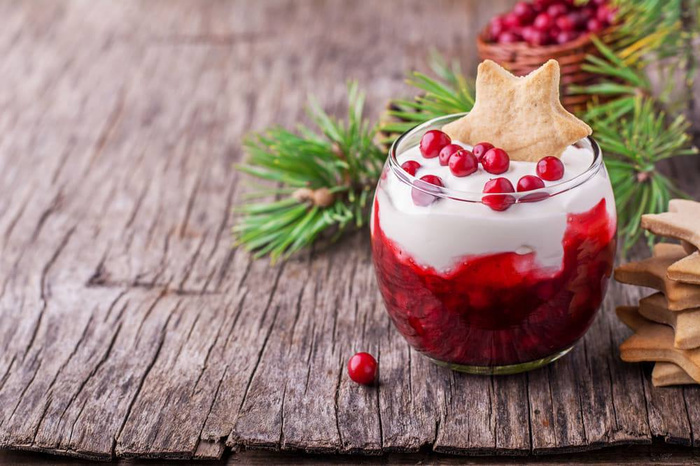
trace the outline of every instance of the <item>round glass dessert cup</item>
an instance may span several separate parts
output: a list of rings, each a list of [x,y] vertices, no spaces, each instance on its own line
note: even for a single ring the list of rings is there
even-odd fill
[[[420,180],[421,169],[413,176],[400,167],[410,153],[415,156],[422,134],[460,118],[462,114],[434,119],[407,132],[394,142],[375,193],[371,224],[373,259],[379,287],[387,310],[396,327],[412,347],[441,364],[460,371],[487,374],[503,374],[527,371],[549,363],[566,354],[590,327],[604,297],[613,265],[616,246],[616,214],[613,193],[599,146],[592,138],[583,139],[569,148],[587,152],[588,160],[578,173],[558,182],[547,182],[545,188],[507,194],[513,202],[505,211],[496,211],[481,201],[494,194],[452,189],[446,175],[443,188]],[[516,176],[531,165],[531,174],[535,174],[535,162],[511,162],[510,173]],[[431,204],[412,202],[412,193],[435,198]]]

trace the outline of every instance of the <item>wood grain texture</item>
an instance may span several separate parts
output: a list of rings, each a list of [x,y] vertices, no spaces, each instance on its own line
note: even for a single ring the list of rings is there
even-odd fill
[[[425,69],[427,52],[434,47],[472,69],[476,63],[473,40],[481,24],[512,1],[400,1],[367,3],[340,1],[90,1],[0,2],[0,74],[0,305],[0,447],[95,458],[138,457],[210,459],[246,447],[325,453],[441,452],[463,454],[532,454],[584,450],[619,444],[650,443],[655,437],[674,444],[700,446],[700,392],[694,387],[654,390],[646,367],[621,363],[616,347],[629,333],[614,317],[613,306],[635,301],[642,291],[613,285],[593,328],[569,356],[542,370],[510,377],[470,377],[437,367],[410,349],[391,326],[376,289],[366,231],[350,235],[333,248],[311,250],[284,264],[271,265],[230,247],[231,207],[251,188],[241,181],[231,165],[241,158],[241,135],[274,124],[292,126],[303,117],[302,104],[312,90],[329,110],[341,112],[347,78],[357,78],[367,91],[370,116],[377,118],[388,98],[408,92],[402,80],[405,69]],[[343,367],[349,355],[360,350],[371,351],[380,360],[380,384],[372,389],[349,382]],[[699,166],[697,157],[666,167],[697,195]]]

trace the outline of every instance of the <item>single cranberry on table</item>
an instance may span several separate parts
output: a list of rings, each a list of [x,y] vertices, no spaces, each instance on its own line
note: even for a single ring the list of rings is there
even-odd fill
[[[457,152],[463,149],[463,147],[459,145],[455,144],[448,144],[440,150],[438,157],[440,166],[447,166],[451,156]]]
[[[509,208],[513,204],[515,203],[515,197],[503,193],[511,193],[515,192],[513,185],[507,178],[499,177],[488,181],[483,188],[483,193],[499,193],[492,195],[482,197],[482,202],[493,210],[498,211],[503,211]]]
[[[472,148],[472,152],[480,163],[481,159],[486,152],[491,149],[494,148],[493,144],[486,142],[481,142],[477,144]]]
[[[537,162],[536,169],[537,175],[544,180],[549,181],[556,181],[562,178],[564,174],[564,164],[557,157],[547,156]]]
[[[358,352],[349,359],[347,366],[348,374],[352,380],[359,384],[370,385],[375,382],[377,367],[377,362],[371,354],[364,352]]]
[[[510,165],[510,159],[507,153],[503,149],[497,148],[490,149],[482,156],[481,161],[482,165],[486,171],[492,174],[501,174],[507,171]]]
[[[449,167],[452,174],[458,177],[465,177],[477,171],[478,167],[478,161],[472,152],[465,149],[463,149],[452,155],[449,161]]]
[[[413,201],[415,205],[424,207],[429,205],[433,203],[438,198],[434,195],[429,193],[417,188],[418,187],[413,187],[411,193]],[[426,183],[440,187],[444,186],[441,178],[435,175],[426,175],[420,178],[420,180]]]
[[[412,176],[415,176],[418,169],[421,168],[421,164],[419,162],[410,160],[405,162],[401,165],[402,169]]]
[[[441,149],[452,142],[449,136],[443,132],[438,130],[430,130],[423,135],[420,141],[420,151],[423,156],[427,158],[434,158],[438,156]]]

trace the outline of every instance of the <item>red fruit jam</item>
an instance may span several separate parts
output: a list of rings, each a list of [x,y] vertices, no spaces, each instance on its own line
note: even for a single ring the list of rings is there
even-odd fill
[[[563,258],[560,270],[538,267],[535,252],[520,254],[513,252],[465,256],[457,267],[446,273],[419,265],[396,244],[384,235],[379,220],[381,213],[375,200],[372,242],[373,256],[379,287],[389,314],[398,330],[414,348],[439,361],[467,366],[505,366],[540,360],[567,349],[582,337],[592,323],[604,296],[613,265],[615,246],[615,221],[608,215],[605,198],[588,211],[568,216],[567,228],[562,241]]]

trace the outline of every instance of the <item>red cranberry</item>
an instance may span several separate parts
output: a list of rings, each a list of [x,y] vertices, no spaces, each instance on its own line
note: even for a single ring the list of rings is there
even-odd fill
[[[595,17],[596,12],[595,8],[591,6],[587,6],[587,7],[582,8],[579,10],[581,13],[586,19],[587,20]]]
[[[524,1],[518,1],[513,8],[513,13],[520,19],[522,24],[527,24],[533,19],[535,14],[534,9],[532,5]]]
[[[535,33],[538,32],[533,26],[526,26],[522,28],[521,33],[523,40],[524,40],[529,43],[531,42]]]
[[[486,142],[482,142],[477,144],[472,148],[472,153],[476,156],[477,160],[481,161],[481,159],[486,152],[495,147],[490,143]]]
[[[515,201],[514,196],[504,195],[494,195],[484,196],[482,200],[483,203],[492,209],[498,211],[503,211],[509,208]],[[483,188],[483,193],[511,193],[515,192],[512,183],[507,178],[499,177],[488,181]]]
[[[510,44],[519,42],[520,41],[520,37],[516,34],[512,32],[508,31],[507,31],[503,33],[498,37],[498,43],[506,44]]]
[[[536,189],[544,188],[545,186],[544,182],[539,177],[532,175],[525,175],[518,180],[517,187],[517,192],[530,191]]]
[[[556,181],[562,178],[564,173],[564,164],[558,158],[551,156],[543,157],[537,164],[536,171],[539,177],[547,181]]]
[[[538,31],[548,32],[553,25],[553,21],[551,17],[546,13],[541,13],[536,16],[533,25]]]
[[[508,29],[512,28],[519,27],[522,25],[520,19],[515,13],[511,12],[512,13],[507,13],[503,18],[504,26]]]
[[[602,23],[607,24],[611,24],[615,23],[616,13],[615,9],[607,5],[603,5],[598,8],[596,12],[596,19]]]
[[[568,17],[574,25],[575,28],[581,30],[585,29],[587,19],[581,11],[573,11],[567,15]]]
[[[557,27],[562,31],[573,31],[576,27],[574,22],[570,15],[564,15],[557,18],[555,22]]]
[[[462,147],[456,144],[448,144],[440,150],[438,157],[439,159],[439,164],[443,166],[447,166],[451,156],[457,152],[463,149]]]
[[[553,3],[553,1],[551,0],[534,0],[533,5],[533,6],[536,10],[541,11],[545,10],[549,5]]]
[[[401,165],[402,169],[412,176],[415,176],[417,171],[421,166],[420,162],[410,160],[405,162]]]
[[[505,31],[505,27],[502,16],[498,16],[493,18],[490,22],[489,30],[490,34],[492,40],[496,40],[499,36],[499,35]]]
[[[451,156],[449,160],[449,167],[452,174],[458,177],[462,177],[467,176],[477,171],[478,167],[478,161],[472,152],[465,149],[459,151]]]
[[[549,44],[551,40],[550,34],[546,32],[534,29],[533,30],[529,38],[528,43],[533,46],[541,46]]]
[[[434,158],[438,156],[441,149],[452,142],[449,136],[443,132],[438,130],[430,130],[423,135],[420,142],[420,150],[423,156],[427,158]]]
[[[553,19],[566,14],[568,11],[567,7],[563,4],[559,3],[558,4],[554,4],[550,5],[547,9],[547,14]]]
[[[349,359],[347,366],[348,374],[353,381],[360,384],[369,385],[375,382],[377,367],[377,362],[373,356],[365,352],[358,352]]]
[[[575,31],[562,31],[557,35],[555,39],[558,44],[564,44],[572,41],[579,37],[579,33]]]
[[[420,206],[427,206],[433,203],[437,198],[435,195],[425,192],[421,190],[416,187],[411,190],[412,199],[415,205]],[[442,180],[438,176],[434,175],[426,175],[420,178],[420,180],[426,183],[441,187],[443,186]]]
[[[525,175],[518,180],[517,187],[517,192],[525,192],[546,187],[542,179],[532,175]],[[526,195],[520,198],[520,202],[534,202],[542,200],[550,196],[546,193],[531,193],[533,194]]]
[[[497,148],[491,148],[481,157],[481,163],[486,171],[493,174],[500,174],[506,172],[508,169],[510,160],[508,154],[503,149]]]
[[[592,33],[597,33],[602,31],[604,26],[601,22],[594,18],[588,20],[587,25],[587,30]]]

